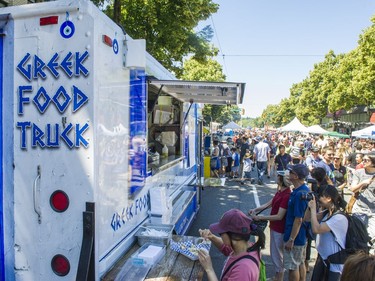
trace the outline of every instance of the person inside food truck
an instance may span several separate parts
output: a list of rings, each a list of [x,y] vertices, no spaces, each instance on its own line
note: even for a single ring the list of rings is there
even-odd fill
[[[199,230],[201,236],[206,239],[210,240],[224,255],[229,257],[225,261],[220,280],[230,280],[257,281],[259,277],[260,255],[260,250],[264,248],[265,244],[265,235],[262,230],[256,227],[251,218],[246,216],[243,212],[237,209],[231,209],[223,214],[219,222],[210,225],[209,229]],[[199,260],[206,272],[209,281],[218,280],[216,273],[214,271],[210,255],[206,250],[202,249],[198,251]],[[250,236],[258,236],[257,242],[253,243],[249,242]],[[212,233],[218,233],[221,236],[217,236]]]

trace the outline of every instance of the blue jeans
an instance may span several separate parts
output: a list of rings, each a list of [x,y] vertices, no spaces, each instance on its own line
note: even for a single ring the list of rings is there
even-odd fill
[[[257,161],[257,166],[258,180],[262,182],[263,182],[263,177],[265,173],[267,166],[267,161]]]

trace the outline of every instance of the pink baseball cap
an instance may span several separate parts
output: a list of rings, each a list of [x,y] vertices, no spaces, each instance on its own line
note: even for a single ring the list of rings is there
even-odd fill
[[[252,219],[244,214],[243,212],[237,209],[232,209],[224,213],[222,217],[218,223],[211,224],[209,228],[211,232],[219,234],[230,232],[238,234],[250,234],[252,230],[251,227]]]

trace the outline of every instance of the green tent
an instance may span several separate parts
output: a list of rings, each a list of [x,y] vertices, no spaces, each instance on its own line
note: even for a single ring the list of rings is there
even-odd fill
[[[328,136],[340,138],[350,138],[350,136],[346,134],[339,133],[334,131],[329,131],[327,134]]]

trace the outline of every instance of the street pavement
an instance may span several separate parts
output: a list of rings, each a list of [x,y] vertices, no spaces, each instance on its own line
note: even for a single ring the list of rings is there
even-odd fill
[[[219,221],[223,213],[230,209],[235,208],[239,209],[246,213],[251,209],[257,207],[257,204],[262,204],[270,200],[276,191],[277,186],[274,178],[269,179],[265,178],[264,185],[246,183],[242,185],[236,178],[231,180],[227,179],[224,187],[206,187],[202,190],[201,195],[200,209],[195,220],[192,225],[187,235],[194,236],[199,236],[199,229],[208,228],[210,224]],[[266,243],[266,248],[262,252],[262,257],[266,266],[267,280],[271,280],[275,273],[273,265],[271,261],[269,247],[269,227],[266,227],[265,232],[267,238]],[[220,278],[221,271],[226,258],[212,245],[210,253],[216,275]],[[310,273],[305,280],[310,280],[311,276],[312,268],[315,262],[316,252],[313,241],[310,265]],[[286,271],[284,275],[284,280],[288,280]],[[203,280],[207,281],[206,274]]]

